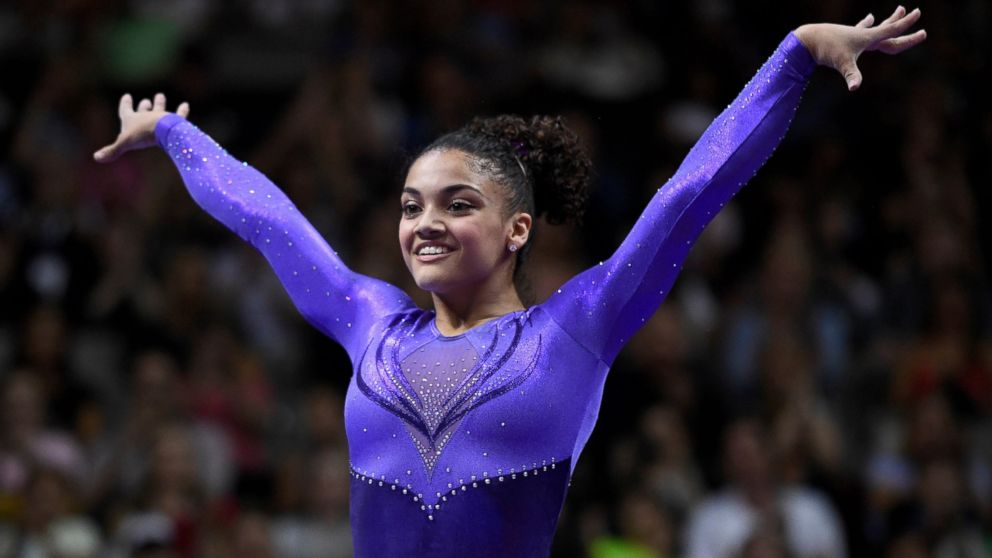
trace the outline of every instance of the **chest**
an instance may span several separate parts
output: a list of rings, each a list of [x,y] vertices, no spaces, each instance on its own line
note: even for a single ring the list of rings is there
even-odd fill
[[[554,332],[526,319],[502,320],[459,337],[444,337],[414,320],[396,319],[385,327],[381,336],[370,343],[356,367],[346,400],[345,419],[353,468],[374,477],[401,484],[456,484],[461,480],[521,472],[568,458],[570,451],[569,439],[575,419],[574,400],[563,399],[557,376],[562,373],[555,360]]]

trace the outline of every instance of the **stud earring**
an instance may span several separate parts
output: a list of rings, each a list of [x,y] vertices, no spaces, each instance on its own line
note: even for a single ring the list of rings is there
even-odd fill
[[[508,250],[511,252],[516,252],[518,248],[516,244],[511,244],[508,246]]]

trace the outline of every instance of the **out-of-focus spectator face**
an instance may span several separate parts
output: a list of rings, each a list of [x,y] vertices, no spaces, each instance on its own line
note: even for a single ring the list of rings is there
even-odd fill
[[[155,487],[161,490],[190,490],[197,488],[197,474],[195,454],[193,445],[187,430],[181,426],[173,424],[162,428],[158,433],[152,452],[152,481]]]
[[[105,407],[98,402],[91,399],[81,403],[76,414],[76,419],[73,425],[73,432],[80,443],[84,446],[99,443],[102,437],[107,433],[108,421]]]
[[[632,455],[634,462],[630,466],[634,474],[628,475],[633,482],[643,486],[645,494],[649,494],[659,502],[663,502],[669,511],[687,511],[702,491],[700,480],[695,474],[696,468],[693,453],[693,448],[688,431],[679,410],[673,406],[657,405],[648,409],[641,421],[641,436],[648,450],[646,455]]]
[[[66,349],[66,329],[64,317],[59,310],[49,307],[40,307],[29,315],[26,326],[24,344],[28,361],[34,365],[45,368],[53,368],[57,366]]]
[[[960,335],[970,335],[970,330],[974,308],[970,303],[969,296],[963,285],[956,281],[949,280],[940,282],[935,288],[934,315],[934,329],[939,332],[946,333],[952,333]]]
[[[824,202],[819,211],[817,223],[817,230],[819,239],[827,253],[839,256],[855,232],[854,227],[854,215],[848,201],[840,198],[834,198]]]
[[[190,383],[207,383],[230,380],[231,369],[235,367],[235,363],[240,347],[235,335],[228,328],[221,326],[214,326],[198,336],[191,360]]]
[[[931,555],[924,540],[918,535],[908,534],[899,537],[892,541],[888,546],[885,553],[885,558],[930,558]]]
[[[789,558],[788,550],[782,537],[766,529],[755,532],[746,542],[740,553],[740,558]]]
[[[643,367],[647,370],[651,370],[679,365],[684,361],[687,348],[682,317],[675,305],[663,305],[652,317],[633,339],[628,350],[630,355]]]
[[[677,462],[690,456],[691,451],[683,421],[678,413],[673,409],[661,405],[650,408],[644,415],[641,422],[641,428],[644,438],[657,449],[659,454],[667,461],[672,460]]]
[[[73,498],[70,485],[67,480],[57,473],[48,469],[38,470],[27,488],[25,515],[25,524],[28,531],[37,533],[47,528],[52,521],[69,514],[72,510],[72,502]]]
[[[156,351],[148,351],[139,356],[135,362],[134,377],[132,385],[131,401],[134,411],[149,420],[161,420],[167,418],[175,409],[177,401],[177,370],[175,362],[167,354]]]
[[[767,403],[780,404],[786,402],[810,388],[809,382],[811,374],[810,367],[811,356],[802,341],[793,335],[783,334],[769,337],[762,353],[762,386]]]
[[[372,62],[369,56],[357,55],[350,57],[341,69],[340,78],[343,104],[351,109],[344,111],[347,125],[346,135],[351,152],[357,157],[368,157],[385,154],[400,140],[398,126],[400,122],[396,119],[388,118],[385,111],[377,111],[377,94],[372,81]]]
[[[341,396],[330,389],[321,387],[312,390],[306,395],[305,410],[305,418],[308,432],[313,442],[319,445],[338,442],[343,434],[343,409]]]
[[[47,101],[60,108],[78,93],[83,75],[83,68],[78,64],[79,60],[67,54],[49,60],[45,67],[37,88],[37,93],[45,97]]]
[[[936,216],[929,216],[925,222],[916,229],[916,244],[917,258],[923,271],[932,276],[939,275],[944,272],[952,272],[962,267],[965,261],[964,247],[968,245],[962,238],[959,229],[947,218]]]
[[[926,520],[931,526],[940,527],[945,526],[954,519],[965,506],[966,501],[963,489],[964,480],[959,469],[954,462],[948,459],[937,459],[927,463],[924,467],[921,474],[918,487],[918,498],[924,510]]]
[[[319,179],[312,166],[306,164],[302,157],[298,157],[298,160],[286,164],[281,174],[284,191],[294,200],[294,204],[302,210],[312,207],[320,192]]]
[[[811,272],[810,252],[803,237],[803,230],[796,222],[782,227],[773,236],[772,244],[764,260],[761,278],[762,285],[761,289],[764,300],[769,307],[785,311],[795,311],[802,307],[808,291]]]
[[[108,97],[104,95],[90,95],[86,99],[80,112],[78,120],[80,131],[85,137],[85,148],[89,151],[101,148],[108,137],[114,137],[118,131],[115,126],[116,109]]]
[[[44,425],[44,407],[43,394],[38,380],[33,377],[29,371],[21,370],[13,373],[6,383],[3,395],[3,408],[5,437],[16,445],[20,445],[28,443],[31,437],[39,433]]]
[[[341,452],[324,450],[316,454],[311,461],[309,475],[311,481],[308,486],[311,510],[317,515],[323,517],[333,517],[338,515],[345,509],[350,485],[347,467],[347,458]]]
[[[470,85],[456,66],[447,58],[436,56],[425,61],[421,73],[421,90],[431,114],[438,125],[443,129],[454,129],[465,121],[470,111],[469,103],[473,97]]]
[[[132,396],[146,403],[151,403],[157,399],[170,395],[175,388],[175,382],[177,370],[174,360],[167,354],[156,351],[149,351],[142,354],[136,359],[135,368],[135,377]]]
[[[637,482],[641,473],[640,469],[642,464],[636,441],[632,438],[627,438],[617,442],[610,447],[610,475],[614,478],[619,479],[623,479],[630,482]]]
[[[386,276],[395,272],[398,261],[396,259],[383,257],[382,251],[383,247],[392,246],[395,241],[393,234],[398,212],[395,207],[390,204],[369,212],[359,237],[359,257],[363,269],[374,275],[379,274]]]
[[[187,247],[175,255],[169,263],[166,284],[169,288],[173,304],[178,304],[181,309],[184,304],[199,304],[206,296],[206,286],[207,264],[202,249]]]
[[[733,483],[746,488],[763,486],[770,481],[770,466],[767,446],[764,442],[763,433],[758,423],[751,420],[744,420],[731,424],[728,428],[726,435],[724,449],[724,466],[729,480]]]
[[[528,261],[524,266],[524,272],[532,288],[536,301],[544,301],[559,287],[581,270],[578,242],[578,237],[573,230],[566,226],[537,226],[541,229],[530,238],[533,243]],[[533,262],[540,262],[540,265],[532,265]]]
[[[99,246],[101,259],[105,267],[112,269],[117,268],[133,273],[139,270],[141,263],[142,232],[139,225],[131,220],[118,219],[108,223],[107,227],[102,232]]]
[[[666,513],[662,507],[642,491],[628,493],[620,502],[619,517],[622,533],[625,537],[651,548],[661,555],[666,555],[671,552],[674,545],[674,528],[672,518]]]
[[[308,492],[307,483],[307,463],[302,455],[295,453],[290,455],[281,455],[275,466],[275,484],[273,500],[273,507],[276,513],[290,515],[302,512]]]
[[[697,402],[697,390],[690,371],[686,369],[689,343],[685,333],[685,320],[675,304],[667,304],[662,306],[635,336],[627,350],[633,361],[640,369],[653,388],[664,395],[664,400],[684,410],[693,409]]]
[[[934,395],[922,401],[916,408],[911,420],[910,429],[908,435],[908,445],[910,454],[914,457],[921,460],[932,457],[946,456],[955,452],[958,447],[957,424],[947,400],[939,395]]]
[[[268,519],[260,513],[248,513],[239,518],[234,531],[233,549],[232,556],[240,558],[273,558],[274,554],[270,537],[270,527]]]
[[[72,206],[78,194],[78,181],[72,170],[71,161],[64,154],[53,151],[46,151],[42,150],[45,154],[37,158],[43,162],[35,169],[37,181],[35,190],[40,206],[50,210],[61,210]],[[48,290],[42,285],[36,285],[43,292]]]

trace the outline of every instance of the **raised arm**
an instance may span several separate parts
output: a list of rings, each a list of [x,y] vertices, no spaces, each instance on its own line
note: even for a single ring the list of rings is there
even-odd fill
[[[125,151],[158,143],[174,162],[192,198],[207,212],[260,251],[268,260],[300,312],[314,326],[344,346],[353,359],[357,357],[376,321],[390,314],[413,306],[411,300],[400,290],[386,283],[351,271],[282,191],[257,170],[233,158],[216,142],[185,119],[188,108],[184,103],[175,114],[164,112],[165,96],[157,95],[154,104],[146,100],[130,115],[131,98],[125,95],[121,103],[122,134],[131,136],[97,152],[94,157],[99,161],[111,161]]]
[[[857,55],[866,50],[901,51],[923,40],[925,33],[899,37],[919,16],[918,10],[907,15],[901,6],[891,18],[874,28],[870,15],[855,27],[824,24],[804,26],[789,34],[738,96],[707,129],[670,180],[658,190],[620,247],[610,258],[574,277],[542,305],[555,321],[585,347],[607,363],[655,311],[669,291],[695,239],[726,202],[756,173],[785,135],[811,73],[818,63],[835,67],[844,75],[850,90],[858,88],[861,78],[856,65]]]

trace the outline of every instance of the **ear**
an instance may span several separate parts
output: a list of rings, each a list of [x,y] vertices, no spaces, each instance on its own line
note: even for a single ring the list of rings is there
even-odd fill
[[[510,235],[507,241],[513,243],[522,248],[529,238],[529,234],[533,223],[533,218],[529,213],[521,212],[517,212],[511,217],[510,224]]]

